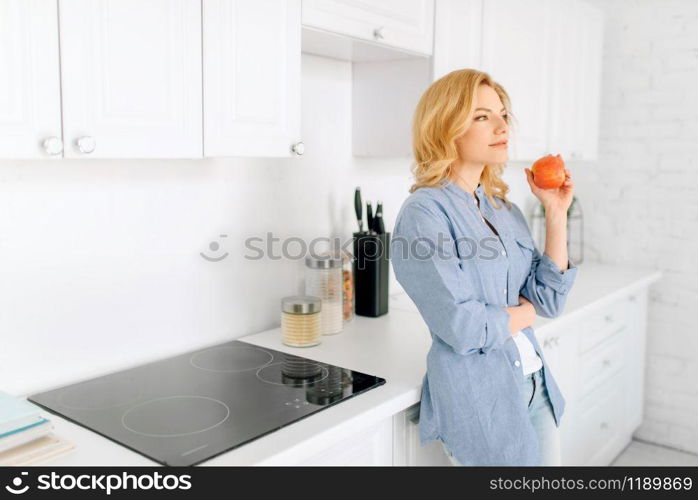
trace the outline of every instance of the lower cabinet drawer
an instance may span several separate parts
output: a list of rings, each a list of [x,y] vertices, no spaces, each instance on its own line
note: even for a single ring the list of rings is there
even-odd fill
[[[630,320],[631,309],[628,303],[628,299],[620,299],[609,305],[590,315],[579,327],[580,332],[579,352],[581,354],[586,352],[617,334],[625,330]]]
[[[621,333],[612,337],[612,339],[587,352],[581,357],[578,383],[579,391],[579,397],[585,397],[605,382],[619,370],[623,369],[626,356],[627,346],[625,334]]]
[[[610,448],[614,448],[621,445],[620,441],[624,435],[623,428],[623,415],[624,407],[622,369],[608,380],[598,389],[593,391],[580,401],[576,411],[566,423],[561,432],[563,465],[592,465],[591,461],[597,457],[607,456],[603,451]],[[607,464],[592,464],[596,465],[609,465]]]

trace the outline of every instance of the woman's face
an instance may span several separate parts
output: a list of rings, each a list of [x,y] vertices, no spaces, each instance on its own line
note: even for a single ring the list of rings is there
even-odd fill
[[[508,145],[498,146],[491,146],[495,143],[508,140],[508,133],[509,129],[507,113],[497,93],[489,85],[481,84],[477,90],[474,103],[475,109],[470,126],[466,133],[456,140],[459,154],[461,161],[478,164],[495,164],[506,163],[508,159]]]

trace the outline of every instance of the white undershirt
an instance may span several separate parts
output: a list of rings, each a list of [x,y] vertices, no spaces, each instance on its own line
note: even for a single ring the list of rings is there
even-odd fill
[[[543,366],[542,361],[536,352],[531,342],[522,330],[520,330],[512,335],[520,354],[523,373],[525,375],[537,371]]]

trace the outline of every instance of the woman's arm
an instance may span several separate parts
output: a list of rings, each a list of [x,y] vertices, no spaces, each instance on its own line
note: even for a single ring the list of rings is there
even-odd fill
[[[545,212],[546,228],[546,239],[544,252],[557,266],[561,271],[568,270],[567,230],[567,210],[554,207],[546,208]]]

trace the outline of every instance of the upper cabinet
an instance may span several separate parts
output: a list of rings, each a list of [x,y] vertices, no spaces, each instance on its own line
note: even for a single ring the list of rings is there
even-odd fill
[[[345,35],[361,40],[374,42],[379,45],[401,49],[421,54],[431,54],[433,49],[433,22],[434,0],[303,0],[302,21],[304,26],[338,34]]]
[[[56,0],[3,0],[0,4],[0,157],[28,159],[41,158],[60,158],[63,148],[61,126],[57,10]]]
[[[200,158],[202,153],[201,0],[153,0],[146,2],[135,0],[61,0],[59,4],[61,69],[65,158]]]
[[[204,156],[241,156],[282,157],[303,154],[303,144],[300,140],[300,104],[301,0],[268,0],[264,1],[236,0],[203,0],[204,78]]]
[[[563,4],[552,2],[550,7],[553,42],[551,58],[551,83],[548,138],[548,150],[557,152],[572,160],[596,160],[598,155],[598,140],[600,105],[601,73],[603,54],[603,16],[599,10],[580,0],[569,0]]]
[[[226,156],[281,157],[302,155],[300,103],[301,51],[352,61],[352,141],[354,156],[412,157],[411,127],[414,110],[424,90],[435,80],[455,69],[474,68],[485,70],[506,88],[512,99],[513,128],[510,141],[510,161],[532,161],[549,152],[560,153],[567,160],[594,160],[597,156],[603,33],[602,12],[580,0],[271,0],[1,0],[0,5],[0,158],[194,158]]]
[[[547,153],[559,153],[567,160],[595,160],[597,156],[603,33],[603,20],[601,12],[581,0],[537,0],[525,3],[515,0],[483,0],[482,43],[482,55],[481,68],[503,85],[511,97],[514,123],[510,141],[510,161],[532,161]]]
[[[539,0],[524,2],[517,0],[485,0],[483,4],[482,39],[482,54],[481,69],[489,74],[505,88],[511,98],[514,124],[509,143],[510,159],[534,159],[542,155],[547,146],[547,131],[551,67],[549,61],[551,38],[551,18],[547,4],[549,0]]]

